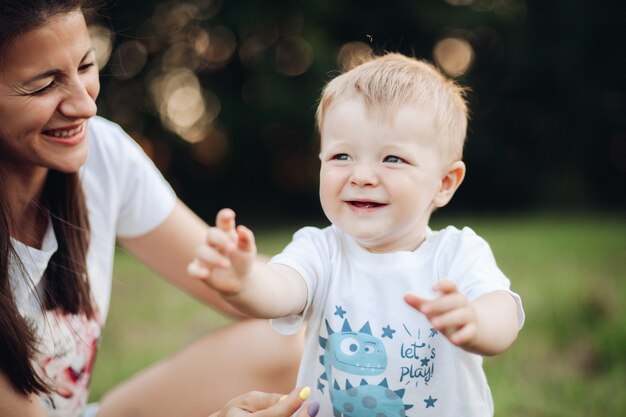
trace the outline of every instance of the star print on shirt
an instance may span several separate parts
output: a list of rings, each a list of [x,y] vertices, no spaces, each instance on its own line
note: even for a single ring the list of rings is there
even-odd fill
[[[324,391],[325,385],[318,379],[317,388],[323,395]]]
[[[343,319],[345,314],[347,313],[342,307],[337,305],[336,307],[335,305],[336,310],[334,314],[335,315],[336,315]]]
[[[431,395],[429,395],[429,397],[430,398],[422,400],[426,403],[426,407],[425,408],[433,407],[434,409],[435,405],[435,402],[439,399],[433,399]]]
[[[431,338],[438,334],[438,333],[437,329],[433,328],[430,329],[431,332],[429,337],[431,337]]]
[[[391,325],[387,325],[386,327],[382,328],[383,333],[381,337],[381,338],[388,337],[391,339],[393,339],[393,333],[397,332],[389,326]]]
[[[430,360],[429,358],[423,358],[425,359],[420,359],[421,363],[421,366],[428,366],[428,364]]]

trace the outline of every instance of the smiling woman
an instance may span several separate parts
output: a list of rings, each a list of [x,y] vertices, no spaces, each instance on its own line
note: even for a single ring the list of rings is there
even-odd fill
[[[44,169],[54,169],[63,172],[76,172],[85,162],[87,155],[86,128],[87,121],[96,114],[95,100],[99,91],[98,72],[94,53],[83,15],[79,10],[53,17],[47,25],[36,28],[19,37],[6,48],[2,75],[0,79],[0,114],[3,120],[11,120],[11,123],[3,123],[0,127],[0,136],[3,148],[14,157],[9,161],[19,169],[13,169],[25,180],[24,175],[31,176]],[[55,45],[68,45],[61,50]]]
[[[15,291],[16,284],[9,278],[16,270],[27,271],[27,267],[20,260],[18,252],[25,247],[42,248],[50,219],[59,238],[58,251],[49,254],[49,266],[41,279],[47,290],[41,294],[41,303],[48,309],[61,309],[75,314],[80,312],[88,319],[94,319],[94,311],[89,294],[89,282],[83,278],[87,269],[84,260],[87,252],[89,227],[84,199],[76,172],[86,159],[86,123],[96,112],[95,100],[99,87],[97,69],[85,65],[90,59],[90,45],[83,15],[79,9],[80,1],[73,1],[63,5],[58,4],[49,25],[42,25],[45,15],[35,19],[26,4],[1,4],[9,10],[2,12],[0,40],[0,166],[0,257],[1,317],[10,319],[1,321],[0,332],[2,338],[0,367],[13,386],[20,392],[31,393],[48,389],[48,385],[30,361],[38,349],[39,337],[34,334],[31,324],[22,314],[23,308],[9,290]],[[69,36],[75,36],[83,49],[69,48],[64,51],[55,46],[60,42],[67,42]],[[54,201],[50,196],[67,195],[66,199]],[[47,176],[49,167],[57,170]],[[19,28],[26,31],[18,36]]]
[[[167,280],[198,299],[227,313],[234,313],[214,292],[185,273],[186,264],[193,258],[195,247],[205,240],[207,226],[183,204],[141,149],[120,127],[96,115],[96,101],[99,91],[98,67],[85,20],[84,0],[0,0],[0,416],[5,417],[90,417],[98,407],[85,408],[96,352],[109,306],[115,246],[117,242]],[[221,408],[226,401],[247,390],[286,391],[292,387],[301,350],[300,337],[283,338],[273,333],[265,321],[244,321],[202,338],[179,354],[128,381],[105,396],[98,411],[98,417],[129,415],[167,416],[171,415],[206,416]],[[246,411],[263,410],[264,416],[285,417],[292,415],[305,399],[295,395],[276,405],[280,396],[257,393],[237,397],[218,415],[228,417],[238,414],[245,403]],[[255,343],[242,343],[254,335]]]

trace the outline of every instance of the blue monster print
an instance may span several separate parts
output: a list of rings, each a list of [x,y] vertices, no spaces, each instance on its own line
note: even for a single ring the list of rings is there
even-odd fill
[[[404,389],[394,391],[388,388],[386,377],[377,385],[370,385],[362,378],[358,386],[353,386],[347,379],[344,390],[332,376],[333,369],[356,375],[367,376],[381,375],[387,367],[387,357],[385,348],[381,340],[373,336],[368,322],[357,332],[353,331],[350,326],[348,320],[344,321],[341,332],[334,332],[326,319],[326,325],[328,332],[328,339],[320,336],[319,340],[320,346],[324,349],[324,353],[319,359],[326,371],[320,376],[320,380],[327,380],[330,386],[329,391],[335,417],[401,417],[406,415],[405,410],[410,409],[414,405],[405,405],[402,401]],[[319,381],[318,388],[325,386]]]

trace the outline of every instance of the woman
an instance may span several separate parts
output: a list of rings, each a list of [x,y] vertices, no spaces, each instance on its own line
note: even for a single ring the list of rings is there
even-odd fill
[[[193,296],[228,313],[233,313],[205,286],[187,277],[185,267],[204,238],[207,226],[183,205],[140,149],[118,126],[95,116],[99,88],[98,71],[84,16],[83,0],[0,0],[0,416],[82,416],[99,336],[108,310],[115,239],[152,269]],[[298,336],[287,343],[261,321],[245,321],[207,336],[178,354],[121,385],[103,399],[98,416],[206,416],[222,406],[228,399],[252,389],[283,392],[292,386],[301,349]],[[251,393],[231,401],[218,415],[233,416],[259,410],[259,416],[289,416],[302,402],[297,393],[278,403],[276,395]]]

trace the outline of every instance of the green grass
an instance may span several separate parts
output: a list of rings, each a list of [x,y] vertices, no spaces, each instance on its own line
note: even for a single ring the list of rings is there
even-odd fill
[[[554,215],[532,215],[502,218],[463,217],[447,218],[435,216],[433,228],[448,224],[471,226],[490,243],[500,266],[511,279],[514,290],[522,296],[526,313],[526,323],[514,346],[502,355],[484,360],[494,398],[497,416],[543,417],[556,416],[574,417],[626,415],[626,398],[623,394],[626,377],[626,221],[623,215],[593,212],[568,216]],[[164,356],[174,352],[195,338],[229,322],[223,317],[210,311],[166,284],[120,251],[116,258],[111,309],[93,380],[92,399],[97,399],[106,390],[133,373]],[[258,233],[257,239],[262,253],[276,253],[287,243],[297,227],[288,227]]]

